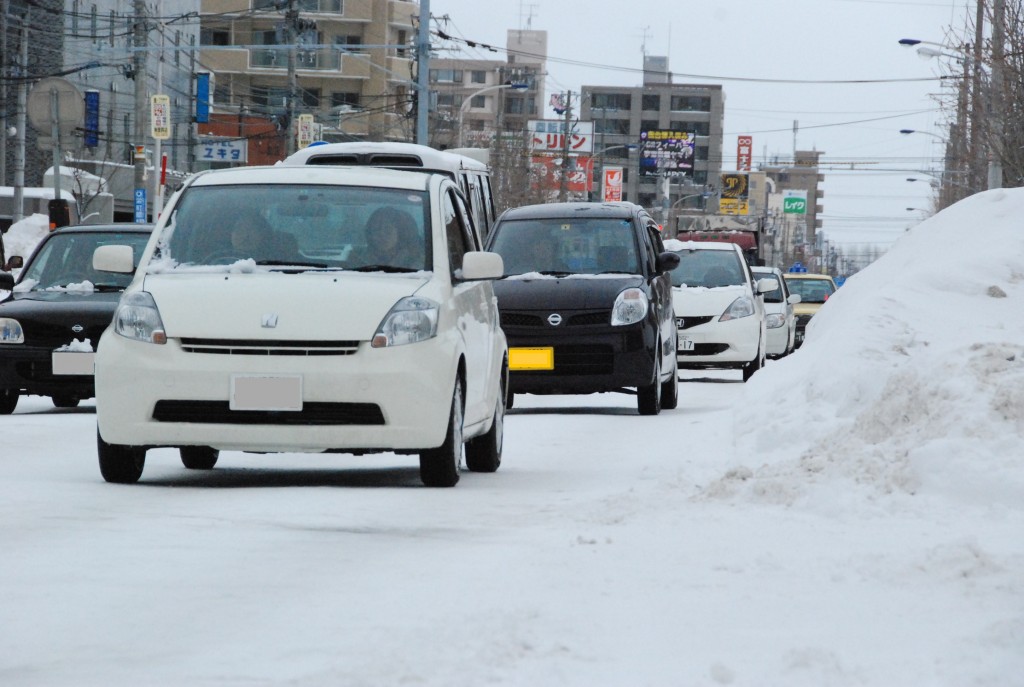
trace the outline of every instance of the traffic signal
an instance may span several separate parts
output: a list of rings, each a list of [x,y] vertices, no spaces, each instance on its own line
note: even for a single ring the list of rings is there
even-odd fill
[[[69,201],[62,199],[52,199],[48,201],[49,228],[51,231],[57,228],[70,225],[70,212]]]

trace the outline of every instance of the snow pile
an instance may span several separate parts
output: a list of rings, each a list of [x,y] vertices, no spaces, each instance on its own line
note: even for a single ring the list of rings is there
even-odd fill
[[[729,498],[744,494],[758,500],[788,504],[817,495],[834,506],[837,499],[874,499],[883,494],[941,496],[981,506],[997,503],[1019,508],[1024,490],[1024,458],[1015,450],[1024,438],[1024,235],[1018,223],[1024,212],[1024,189],[993,190],[970,197],[915,227],[882,258],[849,280],[809,324],[807,341],[795,355],[768,366],[749,381],[746,402],[736,410],[736,464],[704,491],[705,496]],[[848,490],[820,488],[837,480],[848,484]]]
[[[27,260],[36,246],[49,233],[49,219],[45,214],[37,213],[11,225],[3,237],[5,253],[8,259],[13,256],[20,256]]]

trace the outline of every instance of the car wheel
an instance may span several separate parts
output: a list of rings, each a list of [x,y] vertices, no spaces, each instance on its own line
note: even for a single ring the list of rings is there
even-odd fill
[[[459,480],[459,470],[463,448],[462,428],[463,422],[463,408],[461,380],[456,379],[447,431],[443,444],[438,448],[422,450],[420,454],[420,474],[422,482],[429,487],[453,487]]]
[[[13,413],[17,405],[21,393],[16,389],[4,389],[0,391],[0,415]]]
[[[81,400],[73,396],[57,395],[51,397],[53,405],[58,408],[73,408],[78,406]]]
[[[660,361],[660,345],[656,357],[654,379],[652,383],[644,386],[638,387],[637,392],[637,398],[638,410],[640,415],[656,415],[660,413],[661,409],[661,387],[660,372],[661,368]]]
[[[181,461],[185,468],[196,470],[211,470],[216,464],[219,457],[219,450],[204,446],[184,446],[179,448],[179,452]]]
[[[97,442],[100,471],[105,481],[113,483],[130,484],[136,483],[140,478],[144,468],[146,451],[145,447],[111,444],[106,443],[97,431]]]
[[[672,377],[661,384],[660,395],[660,404],[662,409],[672,410],[678,407],[678,360],[673,350],[672,361]]]
[[[506,403],[504,396],[506,374],[503,370],[502,378],[491,427],[486,434],[468,441],[465,446],[466,465],[469,470],[475,472],[495,472],[499,467],[501,462],[503,445],[503,432],[504,414]]]
[[[764,360],[765,356],[763,350],[759,347],[757,357],[742,369],[742,378],[743,382],[748,381],[753,375],[756,372],[762,368],[764,364]]]

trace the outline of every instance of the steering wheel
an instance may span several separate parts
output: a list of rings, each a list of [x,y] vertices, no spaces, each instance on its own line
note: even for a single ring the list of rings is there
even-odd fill
[[[239,260],[245,259],[252,256],[243,255],[238,249],[229,248],[216,250],[206,257],[206,262],[210,264],[231,264]]]

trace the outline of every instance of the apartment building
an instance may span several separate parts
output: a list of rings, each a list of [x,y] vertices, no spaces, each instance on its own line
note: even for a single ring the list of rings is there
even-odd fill
[[[640,204],[666,223],[674,210],[684,207],[697,207],[714,199],[714,188],[722,170],[722,146],[724,111],[724,97],[721,85],[673,84],[665,57],[645,56],[643,85],[634,87],[586,85],[582,87],[579,109],[581,119],[594,123],[595,172],[599,186],[602,165],[618,166],[623,168],[622,199]],[[641,160],[646,132],[681,132],[692,136],[692,165],[687,169],[668,173],[652,172]],[[707,212],[716,212],[717,208],[708,207]]]

